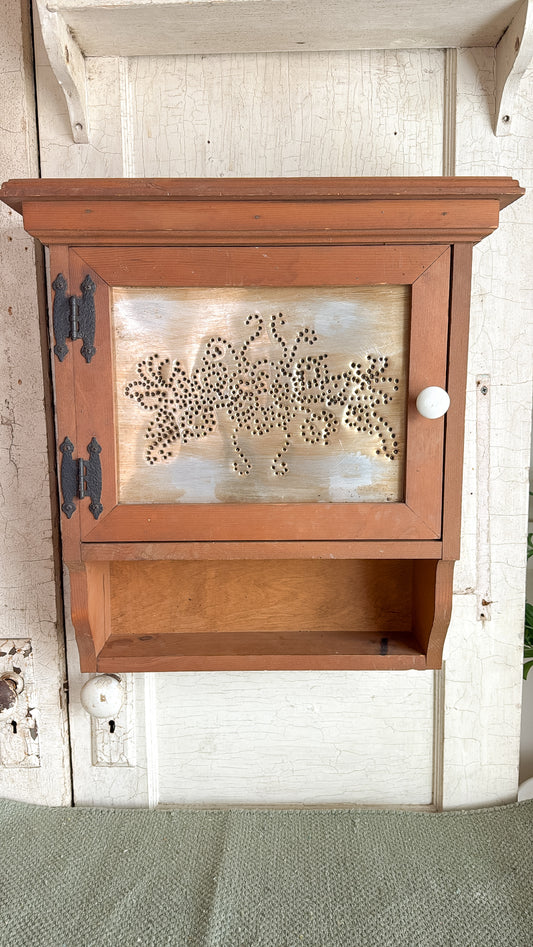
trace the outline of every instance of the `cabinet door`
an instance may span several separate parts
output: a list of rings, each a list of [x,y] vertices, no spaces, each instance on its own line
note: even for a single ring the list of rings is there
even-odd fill
[[[86,446],[94,437],[101,448],[102,511],[96,519],[87,502],[79,502],[81,537],[84,541],[154,541],[432,539],[440,537],[445,420],[427,421],[416,412],[415,399],[422,387],[446,384],[450,249],[444,246],[342,247],[262,247],[221,248],[85,247],[69,251],[69,285],[78,286],[89,274],[96,286],[95,352],[90,362],[76,356],[72,394],[63,389],[58,396],[75,398],[77,443]]]

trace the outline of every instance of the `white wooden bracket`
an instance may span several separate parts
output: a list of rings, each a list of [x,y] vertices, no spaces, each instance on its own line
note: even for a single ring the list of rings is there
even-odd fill
[[[516,96],[521,78],[533,58],[533,5],[531,0],[525,0],[506,30],[495,49],[496,83],[496,97],[494,123],[494,135],[500,136],[509,134],[512,130],[512,122]]]
[[[74,143],[88,143],[89,139],[85,60],[78,44],[60,14],[49,11],[46,0],[35,0],[42,31],[43,40],[51,68],[65,96],[72,130]]]

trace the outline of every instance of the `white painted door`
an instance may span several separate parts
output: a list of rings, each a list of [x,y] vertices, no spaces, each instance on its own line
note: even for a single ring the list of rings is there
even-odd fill
[[[125,678],[129,697],[110,734],[108,720],[92,725],[77,700],[81,683],[73,634],[69,631],[72,753],[76,804],[141,805],[279,803],[469,806],[514,800],[519,736],[520,640],[529,407],[528,360],[524,358],[525,256],[531,249],[527,198],[504,212],[501,229],[476,250],[467,425],[462,562],[457,566],[455,607],[443,672],[266,672],[148,674]],[[511,174],[528,186],[532,104],[525,85],[514,122],[515,134],[505,139],[492,138],[489,109],[493,93],[493,50],[461,51],[458,56],[457,125],[453,121],[455,101],[454,55],[435,50],[244,54],[86,59],[90,143],[74,145],[65,104],[41,43],[37,55],[41,175],[48,177],[106,176],[433,175],[452,173],[455,131],[458,174]]]
[[[23,230],[20,217],[0,204],[0,674],[18,674],[23,688],[8,715],[0,714],[0,796],[44,804],[69,805],[71,794],[65,684],[66,679],[61,608],[57,593],[57,572],[47,446],[47,417],[43,406],[50,396],[43,378],[37,268],[42,268],[39,253]],[[37,176],[38,172],[29,13],[26,4],[3,4],[0,37],[0,178]]]

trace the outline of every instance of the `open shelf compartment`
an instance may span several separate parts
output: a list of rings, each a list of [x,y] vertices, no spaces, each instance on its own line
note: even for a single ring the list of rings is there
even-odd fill
[[[446,582],[441,561],[404,559],[317,559],[231,560],[108,561],[86,563],[87,597],[91,637],[95,647],[94,663],[99,671],[191,670],[422,669],[439,663],[442,646],[435,606],[437,596],[444,600]],[[451,601],[451,574],[448,582]]]

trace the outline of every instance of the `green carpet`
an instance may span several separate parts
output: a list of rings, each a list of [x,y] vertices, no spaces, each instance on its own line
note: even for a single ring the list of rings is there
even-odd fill
[[[531,947],[533,943],[533,802],[482,810],[438,814],[402,811],[285,809],[177,810],[166,811],[48,808],[0,800],[3,869],[0,887],[0,942],[3,947],[171,947],[432,947]]]

